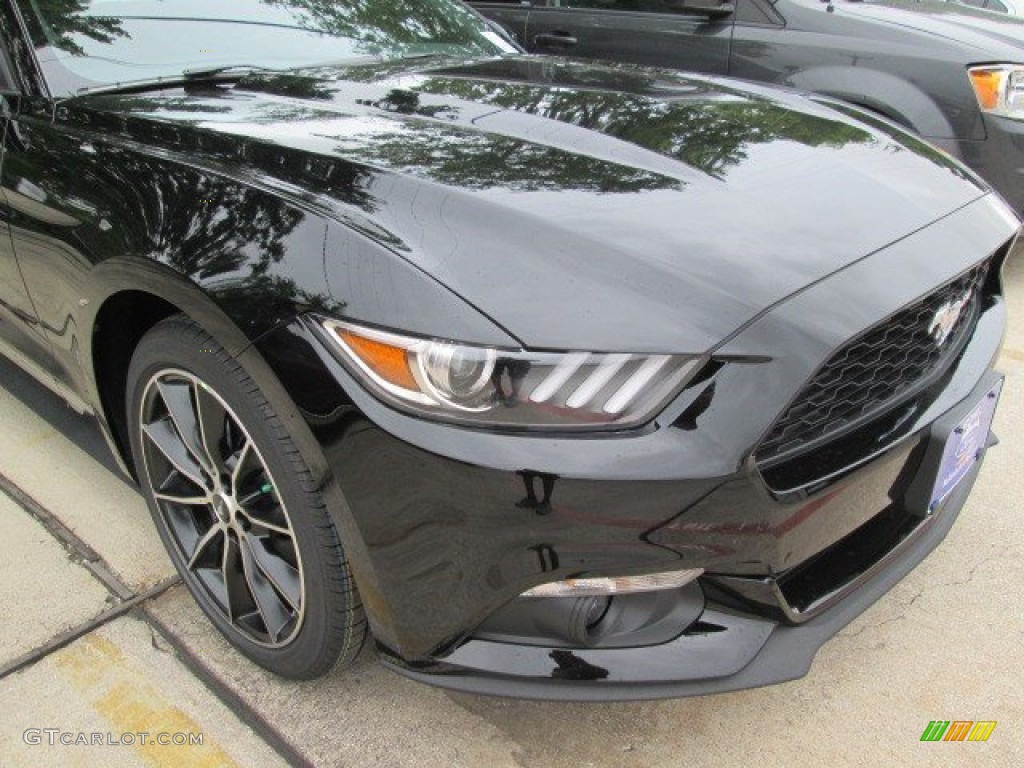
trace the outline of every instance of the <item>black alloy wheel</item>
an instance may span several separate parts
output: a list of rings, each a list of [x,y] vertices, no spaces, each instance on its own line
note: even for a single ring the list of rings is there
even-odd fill
[[[287,677],[306,678],[321,675],[339,662],[348,663],[357,655],[366,635],[365,619],[340,541],[311,476],[271,405],[241,367],[200,327],[179,315],[157,325],[139,342],[129,372],[128,396],[133,456],[140,483],[167,551],[197,603],[229,641],[262,666]]]

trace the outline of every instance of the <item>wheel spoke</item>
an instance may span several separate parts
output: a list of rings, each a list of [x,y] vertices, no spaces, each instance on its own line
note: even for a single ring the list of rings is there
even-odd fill
[[[200,488],[206,488],[203,469],[193,457],[168,417],[143,426],[143,432],[151,442],[179,473]]]
[[[239,541],[245,580],[254,599],[268,634],[273,642],[278,642],[281,632],[291,620],[292,614],[275,589],[272,583],[258,566],[247,538]]]
[[[298,611],[300,607],[302,594],[301,576],[297,570],[276,553],[267,549],[267,544],[265,540],[250,533],[246,533],[245,541],[253,557],[254,564],[271,583],[294,611]]]
[[[175,504],[188,506],[207,505],[211,502],[206,495],[201,496],[191,495],[185,496],[160,492],[154,492],[155,499]]]
[[[265,530],[271,532],[286,536],[290,538],[295,538],[291,529],[285,526],[268,522],[263,518],[247,513],[246,516],[254,526]]]
[[[294,538],[294,535],[279,505],[275,504],[268,509],[264,509],[257,503],[274,491],[261,490],[240,501],[239,504],[244,515],[252,524],[268,531]]]
[[[161,509],[165,521],[170,532],[179,544],[183,559],[187,559],[194,550],[201,537],[201,531],[205,531],[209,525],[197,522],[197,508],[174,504]]]
[[[274,492],[272,486],[268,484],[264,485],[243,497],[238,498],[238,504],[244,509],[260,501]]]
[[[156,383],[171,420],[185,446],[197,464],[209,475],[213,475],[212,464],[203,445],[195,402],[194,402],[192,385],[187,381],[175,382],[164,381]]]
[[[214,525],[201,537],[195,546],[194,550],[188,563],[189,570],[193,570],[198,566],[204,555],[208,554],[208,551],[212,544],[220,539],[226,538],[226,533],[219,525]]]
[[[244,444],[237,454],[233,461],[229,461],[229,466],[231,473],[231,483],[233,492],[237,498],[240,494],[240,484],[244,474],[246,465],[249,458],[252,454],[252,445],[251,440],[247,439]]]
[[[202,445],[210,464],[218,475],[228,474],[221,446],[225,440],[228,416],[227,412],[217,399],[211,394],[200,383],[195,388],[196,405],[198,414],[197,418]]]
[[[231,535],[225,535],[221,564],[221,572],[224,582],[226,601],[226,610],[229,620],[235,624],[241,617],[251,612],[255,607],[243,572],[245,567],[238,542]]]

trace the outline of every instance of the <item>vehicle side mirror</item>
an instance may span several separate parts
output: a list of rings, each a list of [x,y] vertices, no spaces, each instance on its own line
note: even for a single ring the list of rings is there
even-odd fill
[[[712,17],[721,17],[730,15],[735,12],[735,3],[728,0],[662,0],[663,4],[672,10],[687,11]]]

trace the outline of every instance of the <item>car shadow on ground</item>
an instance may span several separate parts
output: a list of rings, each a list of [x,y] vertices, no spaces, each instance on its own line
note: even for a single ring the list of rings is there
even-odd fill
[[[93,417],[77,413],[58,396],[4,357],[0,356],[0,385],[5,391],[90,456],[120,480],[134,489],[135,485],[119,468],[100,430]]]

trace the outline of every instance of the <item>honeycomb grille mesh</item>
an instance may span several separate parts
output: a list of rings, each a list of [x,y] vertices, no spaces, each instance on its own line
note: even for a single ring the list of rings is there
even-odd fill
[[[851,341],[834,354],[805,387],[772,429],[757,451],[756,460],[764,461],[795,452],[808,445],[884,409],[886,405],[948,365],[974,327],[989,265],[986,261]],[[936,321],[943,309],[955,309],[962,301],[964,306],[954,322],[940,330]],[[947,317],[955,316],[955,311],[949,311]],[[942,343],[937,340],[945,331]]]

